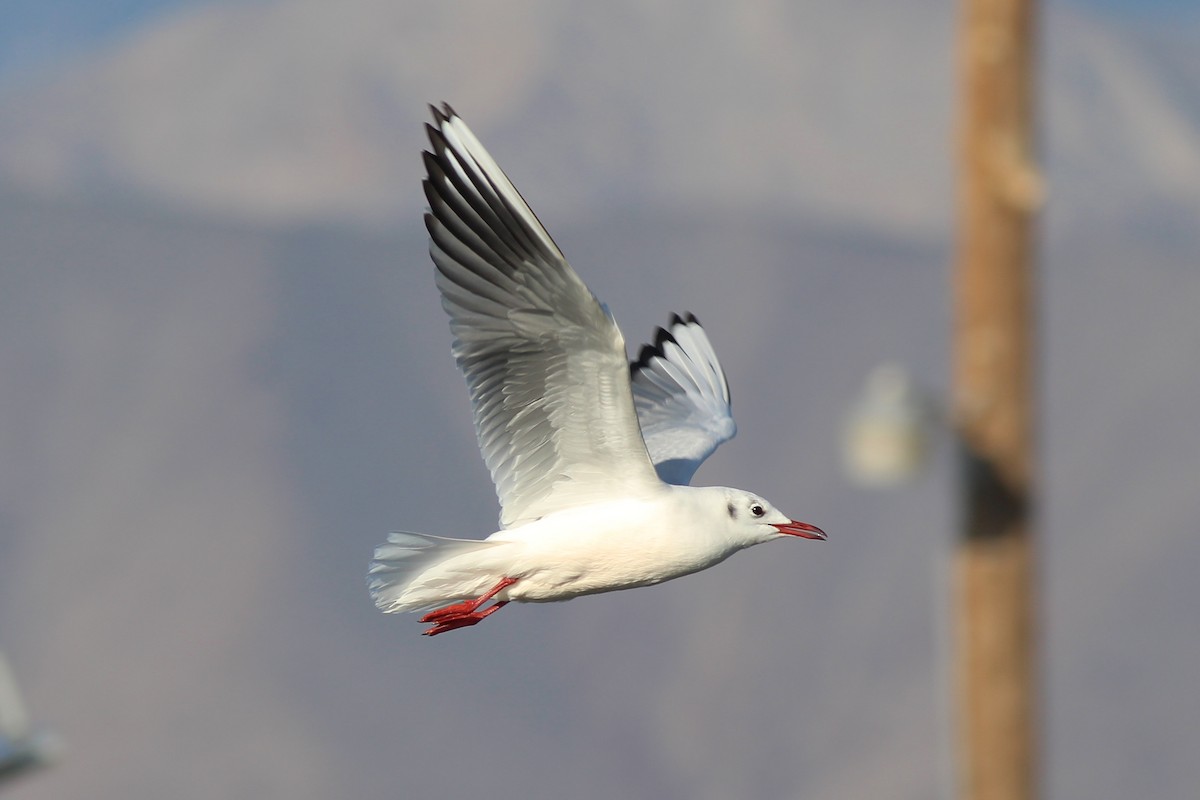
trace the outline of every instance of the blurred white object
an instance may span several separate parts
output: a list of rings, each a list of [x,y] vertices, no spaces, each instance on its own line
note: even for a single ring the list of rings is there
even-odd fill
[[[845,470],[855,482],[872,487],[892,486],[912,480],[920,474],[927,458],[935,415],[932,402],[918,388],[906,370],[898,364],[886,363],[877,367],[870,373],[859,398],[850,412],[844,428],[843,453]]]
[[[36,767],[43,766],[55,760],[61,751],[61,746],[55,737],[45,734],[35,734],[31,729],[25,707],[14,677],[5,659],[0,654],[0,783]]]

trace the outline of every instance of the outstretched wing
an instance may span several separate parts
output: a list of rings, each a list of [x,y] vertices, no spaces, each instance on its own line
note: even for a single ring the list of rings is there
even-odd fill
[[[659,327],[653,345],[643,345],[637,360],[630,365],[635,406],[646,446],[660,478],[665,482],[681,485],[688,484],[699,466],[721,444],[736,435],[736,426],[732,417],[729,386],[722,368],[702,327],[694,315],[688,314],[682,318],[674,314],[667,329]]]
[[[572,506],[619,497],[644,496],[662,488],[647,453],[635,414],[623,337],[612,318],[583,283],[511,182],[455,112],[446,105],[432,109],[435,124],[426,126],[433,151],[423,154],[427,175],[424,186],[430,209],[425,218],[431,239],[430,252],[437,269],[436,280],[454,337],[453,354],[469,385],[478,440],[502,505],[501,526],[508,527]]]

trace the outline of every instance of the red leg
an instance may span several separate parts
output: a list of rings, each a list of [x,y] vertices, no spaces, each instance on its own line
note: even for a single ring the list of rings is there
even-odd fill
[[[475,612],[462,616],[439,621],[431,628],[423,632],[423,635],[433,636],[444,632],[474,625],[506,605],[509,601],[500,601],[480,612]]]
[[[474,612],[480,606],[480,601],[476,599],[472,599],[452,604],[430,612],[421,617],[419,621],[423,623],[432,622],[436,622],[443,619],[453,618]]]
[[[508,601],[499,601],[483,611],[477,610],[504,589],[517,582],[515,578],[505,577],[482,596],[472,600],[462,601],[430,612],[420,618],[422,623],[434,623],[434,627],[425,631],[424,635],[434,635],[463,627],[474,625],[507,604]]]

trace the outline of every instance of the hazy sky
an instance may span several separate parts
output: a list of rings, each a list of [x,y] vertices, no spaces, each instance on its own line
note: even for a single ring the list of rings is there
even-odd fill
[[[70,58],[98,44],[119,36],[126,31],[158,15],[181,7],[211,3],[217,0],[0,0],[0,83],[8,83],[34,74],[58,61]],[[1048,6],[1069,5],[1140,19],[1152,24],[1200,15],[1200,4],[1193,0],[1050,0]],[[223,0],[227,2],[255,2],[259,0]]]

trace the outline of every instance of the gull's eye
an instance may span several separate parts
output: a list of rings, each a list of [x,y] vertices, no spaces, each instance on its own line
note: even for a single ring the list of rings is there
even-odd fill
[[[753,516],[757,518],[761,517],[765,514],[765,510],[762,505],[755,504],[750,507],[750,511]]]

